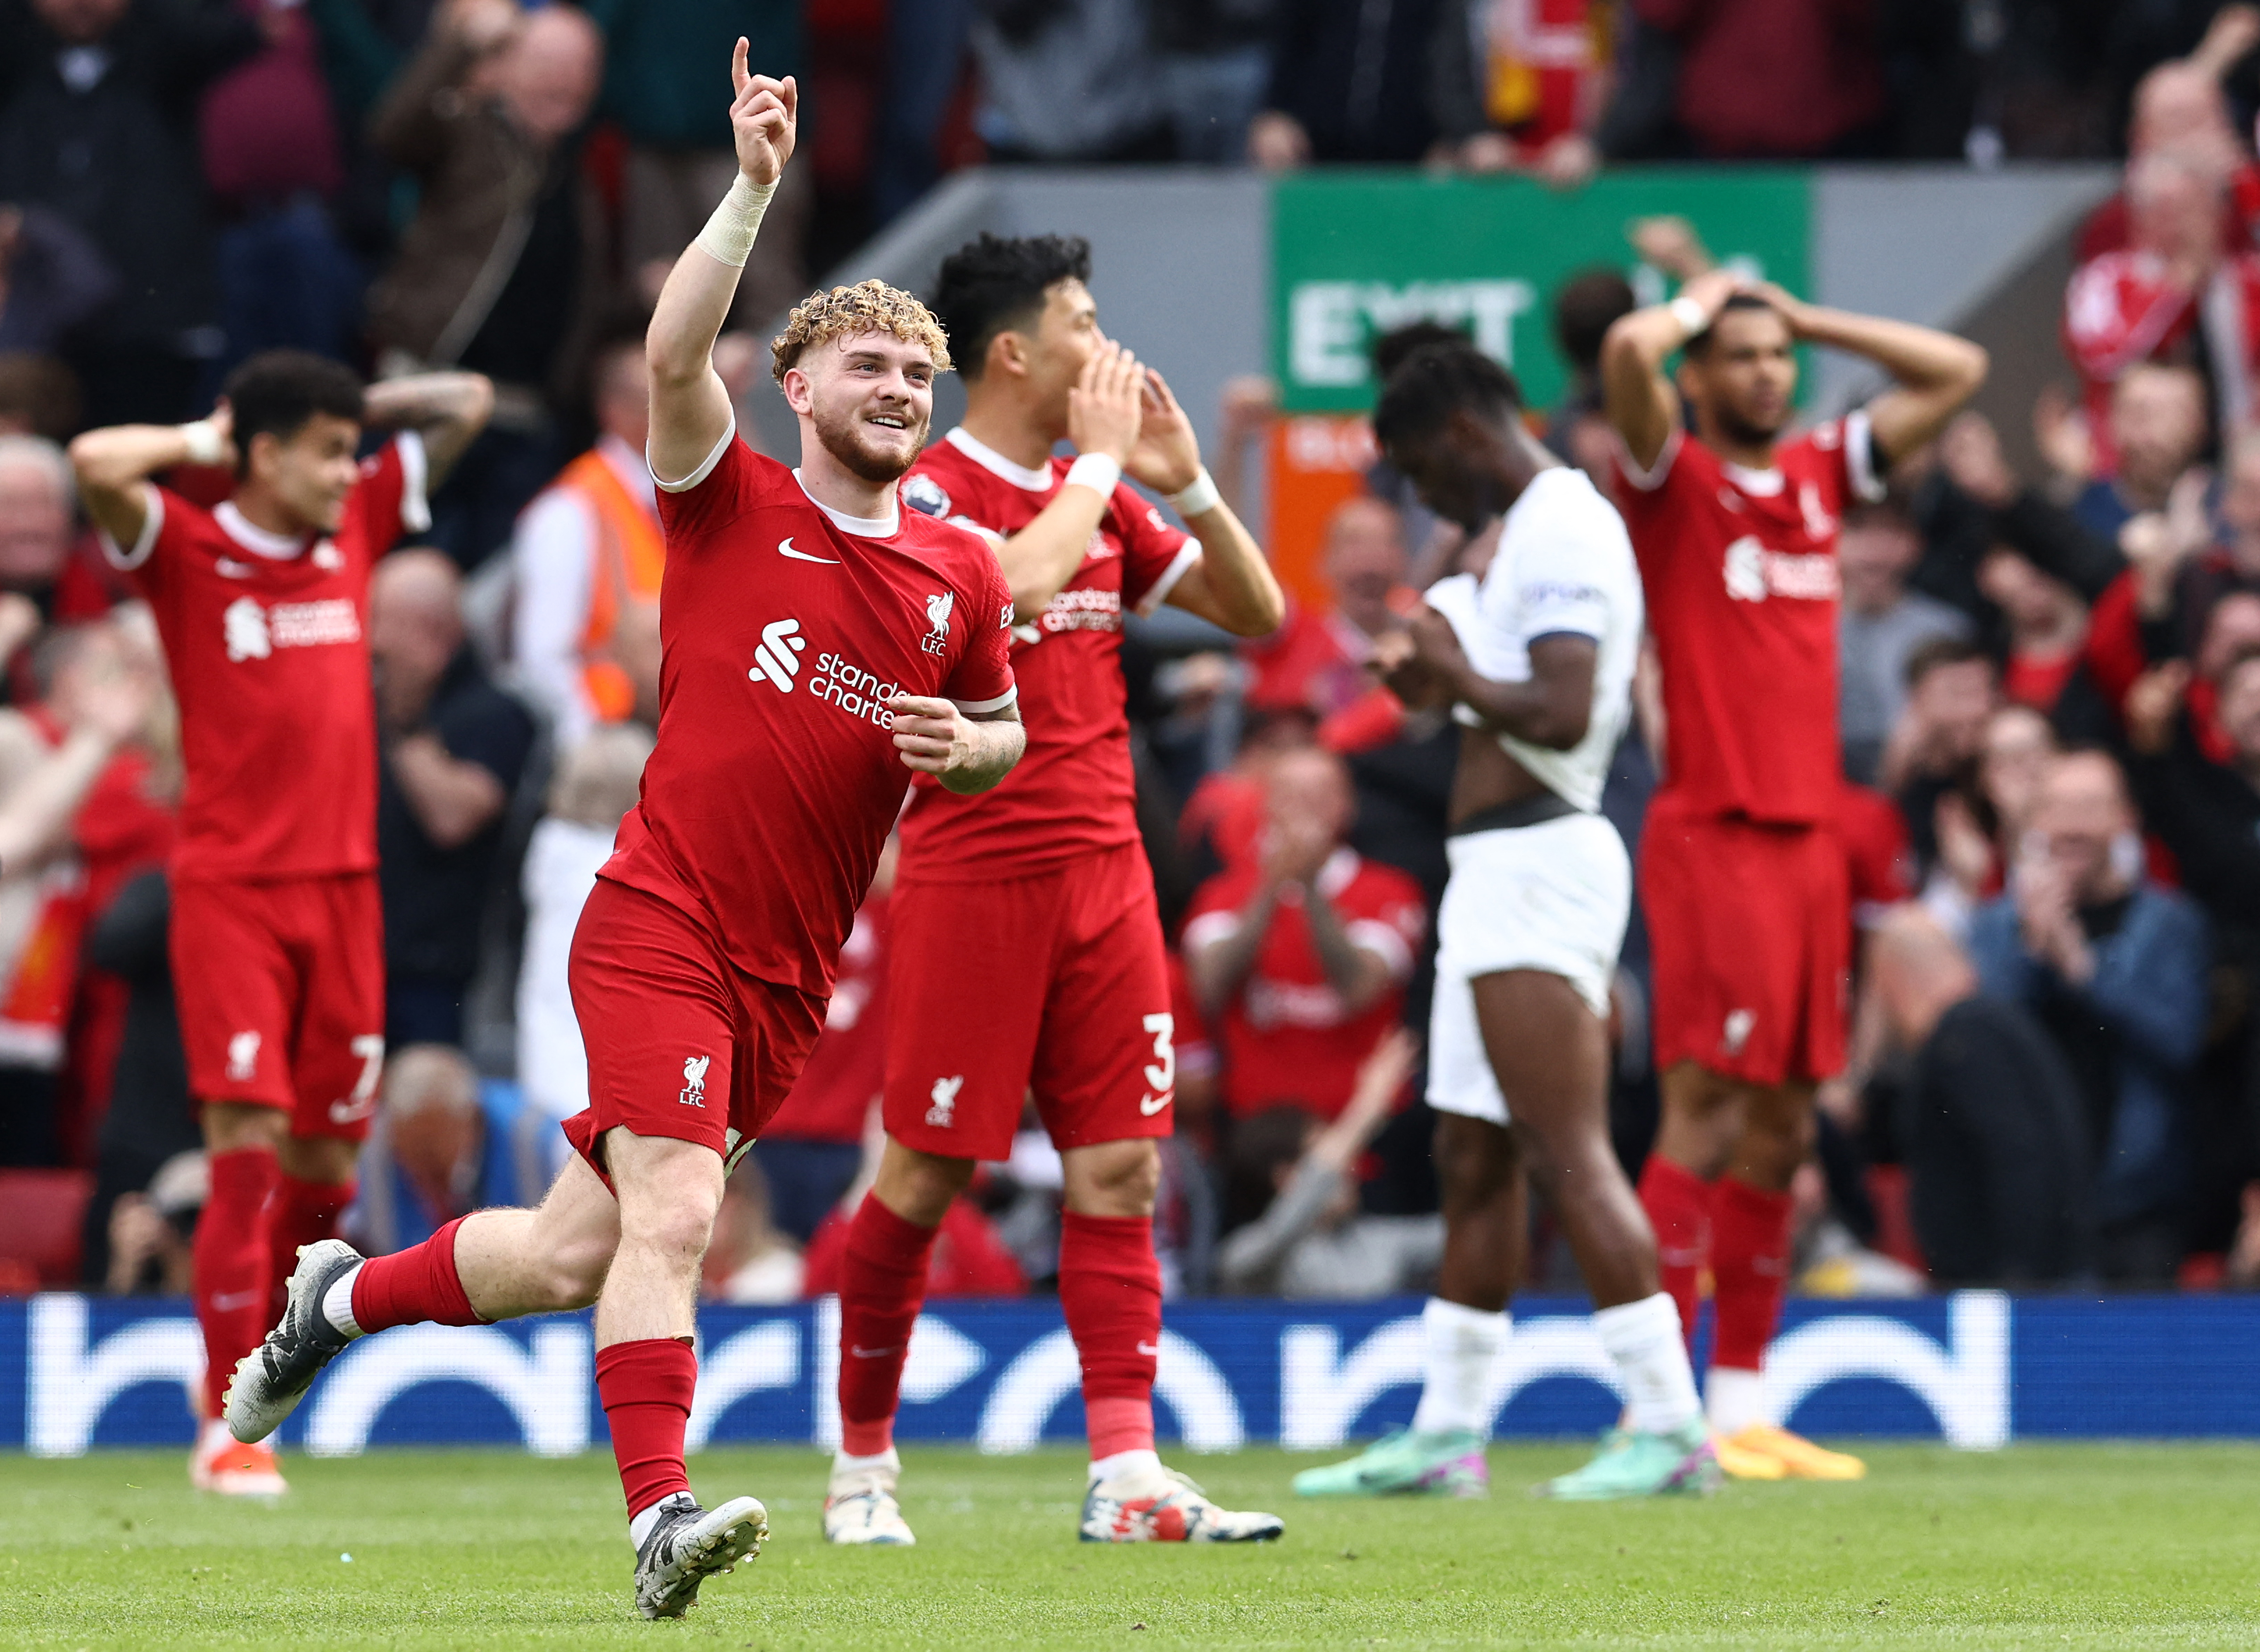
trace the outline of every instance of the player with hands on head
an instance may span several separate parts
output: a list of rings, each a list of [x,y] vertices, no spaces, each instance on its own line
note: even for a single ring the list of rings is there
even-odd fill
[[[796,83],[749,73],[742,39],[733,53],[732,119],[741,171],[708,225],[669,274],[646,339],[652,387],[648,452],[666,542],[660,724],[640,790],[576,930],[569,980],[589,1056],[590,1106],[563,1126],[575,1151],[539,1209],[478,1211],[402,1254],[365,1261],[340,1242],[307,1248],[281,1323],[238,1370],[227,1416],[240,1438],[263,1438],[297,1405],[322,1366],[355,1337],[414,1322],[467,1325],[597,1305],[595,1373],[622,1480],[640,1613],[678,1618],[694,1604],[703,1580],[759,1552],[767,1512],[748,1496],[703,1508],[690,1492],[683,1449],[696,1380],[695,1311],[701,1264],[729,1173],[789,1092],[822,1026],[840,952],[912,775],[963,793],[996,784],[1023,749],[1007,647],[1012,597],[982,537],[898,506],[897,483],[924,444],[935,378],[951,364],[942,330],[916,297],[874,282],[814,295],[797,307],[771,347],[774,373],[801,427],[797,469],[757,456],[740,439],[712,353],[764,210],[795,146]]]
[[[152,606],[179,704],[185,785],[172,871],[172,962],[188,1066],[210,1166],[211,1192],[194,1245],[193,1294],[209,1362],[205,1406],[269,1323],[298,1247],[331,1237],[353,1196],[357,1146],[369,1126],[383,1054],[383,949],[375,869],[376,739],[366,629],[372,566],[404,534],[429,527],[428,494],[486,422],[493,390],[478,374],[438,373],[365,386],[347,368],[318,356],[280,350],[253,356],[233,373],[211,416],[182,426],[118,426],[84,433],[70,447],[82,498],[109,557]],[[195,1484],[220,1493],[272,1496],[286,1489],[270,1447],[236,1440],[208,1410],[190,1467]],[[232,471],[231,497],[210,511],[154,480],[182,465]],[[358,449],[368,428],[397,432],[368,459]]]
[[[1655,1237],[1612,1148],[1608,1115],[1612,981],[1630,911],[1632,869],[1617,831],[1597,812],[1608,768],[1628,719],[1644,616],[1640,583],[1621,519],[1581,471],[1565,466],[1527,433],[1519,388],[1505,369],[1465,344],[1424,346],[1391,374],[1375,413],[1375,431],[1391,461],[1439,515],[1473,532],[1503,515],[1498,548],[1483,575],[1456,574],[1432,587],[1404,631],[1384,637],[1376,667],[1408,704],[1448,708],[1463,730],[1447,826],[1450,876],[1441,906],[1427,1082],[1447,1237],[1436,1287],[1424,1311],[1425,1381],[1412,1424],[1350,1460],[1298,1476],[1302,1495],[1486,1494],[1493,1372],[1512,1331],[1505,1309],[1525,1262],[1531,1181],[1563,1227],[1595,1305],[1595,1329],[1620,1373],[1627,1419],[1592,1462],[1539,1489],[1557,1498],[1588,1500],[1710,1491],[1720,1478],[1672,1298],[1661,1288]]]
[[[1844,1068],[1850,901],[1839,811],[1837,534],[1848,504],[1881,498],[1889,466],[1936,437],[1984,382],[1988,358],[1976,344],[1931,329],[1806,304],[1777,287],[1715,269],[1691,278],[1670,302],[1635,311],[1613,325],[1601,353],[1605,411],[1620,442],[1618,497],[1640,566],[1662,677],[1669,750],[1641,840],[1641,884],[1652,947],[1656,1064],[1662,1076],[1663,1124],[1640,1183],[1670,1290],[1692,1338],[1700,1274],[1713,1275],[1716,1326],[1707,1400],[1722,1467],[1741,1477],[1857,1477],[1863,1466],[1778,1428],[1765,1402],[1760,1373],[1787,1283],[1792,1177],[1809,1152],[1816,1087]],[[1896,382],[1863,408],[1791,439],[1800,342],[1863,355]]]
[[[1277,1535],[1276,1517],[1223,1510],[1162,1465],[1154,1448],[1152,1391],[1162,1332],[1161,1274],[1151,1235],[1163,1138],[1174,1131],[1175,1043],[1162,932],[1136,824],[1128,724],[1119,655],[1124,616],[1173,604],[1246,637],[1276,628],[1284,603],[1260,549],[1209,479],[1190,422],[1161,375],[1100,330],[1083,240],[984,236],[943,261],[935,302],[968,383],[965,421],[929,448],[902,485],[907,506],[983,534],[1011,590],[1014,676],[1029,707],[1026,756],[991,796],[965,799],[921,776],[901,826],[902,852],[891,905],[883,1151],[874,1186],[852,1219],[840,1277],[840,1443],[826,1500],[824,1530],[831,1541],[901,1546],[915,1541],[897,1498],[901,1467],[892,1434],[904,1362],[940,1222],[980,1161],[1005,1158],[1030,1092],[1064,1166],[1060,1299],[1082,1362],[1091,1457],[1080,1530],[1086,1541],[1241,1541]],[[1162,492],[1187,526],[1175,528],[1123,478]],[[968,1017],[962,994],[977,979],[994,1015]]]

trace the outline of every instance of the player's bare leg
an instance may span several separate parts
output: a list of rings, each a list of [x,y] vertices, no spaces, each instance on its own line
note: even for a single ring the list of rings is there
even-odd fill
[[[1160,1178],[1159,1150],[1149,1138],[1070,1147],[1064,1152],[1061,1301],[1083,1361],[1091,1458],[1082,1527],[1084,1541],[1260,1541],[1279,1534],[1277,1517],[1219,1510],[1188,1480],[1162,1468],[1155,1449],[1151,1397],[1161,1335],[1161,1279],[1152,1248],[1151,1217]],[[891,1437],[902,1366],[923,1291],[933,1232],[975,1169],[972,1162],[920,1153],[889,1139],[872,1192],[852,1225],[841,1287],[841,1445],[826,1503],[826,1531],[832,1541],[899,1544],[915,1541],[895,1499],[900,1466]]]
[[[1766,1413],[1762,1377],[1764,1352],[1777,1327],[1787,1280],[1792,1179],[1811,1152],[1814,1125],[1811,1084],[1753,1085],[1684,1062],[1663,1076],[1663,1119],[1640,1191],[1657,1233],[1667,1287],[1679,1302],[1691,1338],[1698,1275],[1706,1265],[1713,1278],[1714,1338],[1707,1391],[1708,1410],[1722,1466],[1737,1478],[1858,1478],[1865,1473],[1859,1459],[1821,1448],[1774,1425]]]
[[[236,1441],[218,1415],[222,1393],[237,1362],[254,1349],[271,1316],[269,1293],[274,1268],[268,1214],[282,1173],[280,1154],[289,1140],[290,1113],[280,1107],[213,1101],[199,1110],[210,1177],[210,1193],[194,1239],[192,1292],[207,1355],[197,1440],[190,1462],[190,1479],[198,1489],[232,1496],[273,1497],[287,1491],[270,1444]]]

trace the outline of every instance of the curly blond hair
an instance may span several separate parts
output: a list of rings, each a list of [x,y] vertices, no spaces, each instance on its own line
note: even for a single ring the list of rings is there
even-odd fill
[[[883,331],[907,343],[926,347],[939,372],[952,369],[946,333],[935,317],[917,297],[875,279],[815,293],[793,309],[783,331],[772,341],[773,376],[780,383],[806,349],[840,338]]]

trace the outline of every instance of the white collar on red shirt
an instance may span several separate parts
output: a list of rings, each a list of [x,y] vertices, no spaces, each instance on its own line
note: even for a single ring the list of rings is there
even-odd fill
[[[1778,468],[1771,468],[1763,470],[1756,470],[1722,461],[1721,468],[1726,476],[1743,492],[1756,497],[1771,497],[1779,495],[1784,488],[1785,479]]]
[[[899,504],[887,517],[868,518],[853,516],[838,511],[817,500],[808,492],[799,469],[796,468],[791,474],[805,496],[841,531],[855,536],[878,539],[892,538],[901,526]]]
[[[987,470],[1018,487],[1032,492],[1049,492],[1056,481],[1049,464],[1033,469],[1021,466],[968,433],[962,426],[950,429],[944,440]]]
[[[271,561],[290,561],[303,554],[310,541],[299,538],[275,533],[249,522],[232,499],[218,504],[213,512],[214,520],[229,537],[247,551]]]

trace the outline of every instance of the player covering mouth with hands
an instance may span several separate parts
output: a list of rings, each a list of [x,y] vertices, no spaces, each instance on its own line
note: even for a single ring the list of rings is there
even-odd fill
[[[700,1268],[728,1172],[788,1093],[820,1029],[840,953],[899,806],[907,770],[958,795],[996,785],[1023,750],[1006,641],[1012,598],[986,541],[898,506],[896,483],[925,440],[934,377],[950,365],[942,332],[918,299],[874,282],[816,295],[797,308],[773,347],[775,374],[801,426],[797,470],[757,456],[738,439],[729,397],[710,359],[762,216],[796,142],[796,82],[748,74],[743,39],[734,49],[732,118],[740,171],[727,197],[669,276],[647,337],[653,392],[649,451],[667,543],[659,729],[637,807],[626,819],[576,933],[569,982],[589,1055],[590,1106],[563,1126],[576,1152],[538,1209],[480,1211],[399,1255],[365,1261],[337,1241],[303,1252],[282,1321],[238,1368],[226,1416],[240,1439],[262,1439],[294,1408],[321,1367],[356,1337],[415,1322],[468,1325],[596,1304],[596,1376],[624,1486],[638,1610],[648,1618],[682,1616],[706,1577],[759,1552],[767,1512],[748,1496],[705,1510],[690,1496],[683,1449],[695,1383],[694,1315]]]
[[[1155,1448],[1153,1390],[1164,1334],[1152,1218],[1162,1165],[1156,1141],[1174,1130],[1175,1046],[1163,940],[1137,822],[1119,648],[1124,616],[1173,604],[1245,636],[1274,629],[1284,604],[1260,549],[1208,479],[1191,425],[1162,378],[1099,329],[1087,246],[1078,239],[983,237],[943,261],[934,304],[962,356],[969,400],[964,423],[928,449],[903,486],[905,504],[987,535],[1012,592],[1014,675],[1028,706],[1028,754],[993,793],[967,799],[921,781],[905,815],[894,894],[883,1115],[888,1137],[874,1187],[852,1220],[840,1277],[840,1447],[827,1497],[824,1529],[834,1542],[903,1546],[915,1540],[896,1497],[901,1466],[892,1437],[901,1375],[940,1221],[980,1161],[1006,1158],[1029,1095],[1063,1162],[1060,1302],[1080,1360],[1091,1458],[1078,1533],[1088,1541],[1241,1541],[1277,1536],[1277,1516],[1224,1509],[1161,1462]],[[1127,475],[1169,497],[1187,529],[1175,528],[1122,479]],[[977,1020],[963,1012],[966,982],[977,979],[994,1012]]]

